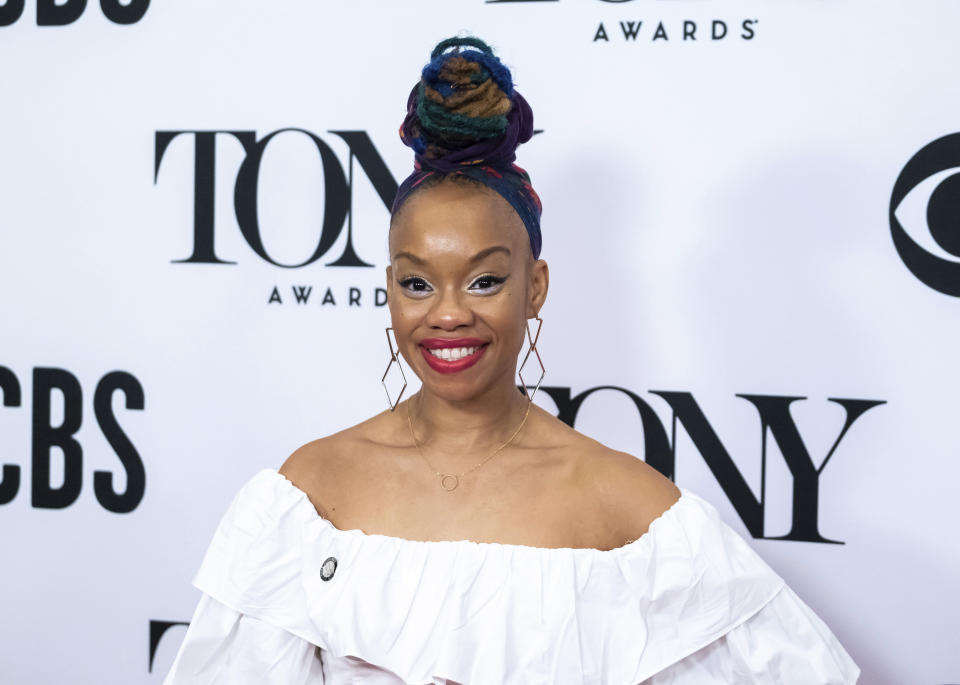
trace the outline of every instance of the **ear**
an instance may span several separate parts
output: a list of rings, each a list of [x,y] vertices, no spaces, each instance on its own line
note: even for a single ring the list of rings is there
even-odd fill
[[[386,282],[387,300],[388,302],[392,300],[393,283],[392,272],[392,265],[388,265],[385,270],[386,276]]]
[[[540,259],[533,262],[530,270],[530,274],[528,286],[527,318],[533,318],[537,316],[545,301],[549,284],[549,270],[546,261]]]

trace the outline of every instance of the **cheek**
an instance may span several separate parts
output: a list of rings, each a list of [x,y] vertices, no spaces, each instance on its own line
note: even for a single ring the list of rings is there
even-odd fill
[[[525,310],[521,298],[517,293],[505,294],[503,298],[498,298],[497,303],[491,302],[489,306],[477,308],[477,313],[491,329],[495,330],[504,350],[510,353],[521,348],[526,335],[524,327],[525,318],[524,317]]]
[[[410,332],[407,330],[412,326],[413,312],[408,304],[397,298],[389,302],[389,309],[393,328],[398,334],[402,331]]]
[[[401,295],[397,295],[395,299],[388,302],[388,308],[390,312],[391,324],[398,345],[408,358],[415,350],[410,347],[412,334],[422,322],[425,313],[422,302],[405,298]]]

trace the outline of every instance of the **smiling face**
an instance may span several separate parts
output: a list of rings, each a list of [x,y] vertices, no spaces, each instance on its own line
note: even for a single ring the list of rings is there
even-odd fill
[[[413,194],[394,217],[389,238],[391,263],[387,270],[387,293],[393,328],[401,353],[428,391],[451,401],[467,400],[517,383],[514,379],[518,355],[525,339],[527,319],[536,316],[545,299],[549,275],[544,260],[534,260],[523,222],[506,201],[495,192],[474,184],[443,182]]]

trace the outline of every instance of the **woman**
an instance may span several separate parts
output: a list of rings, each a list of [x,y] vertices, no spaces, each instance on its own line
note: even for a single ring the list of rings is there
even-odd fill
[[[532,136],[532,113],[489,46],[472,37],[441,41],[410,96],[400,138],[416,152],[415,170],[400,187],[392,211],[386,279],[392,328],[399,352],[422,382],[421,391],[403,402],[387,393],[391,408],[358,425],[302,446],[277,469],[263,469],[244,486],[223,518],[194,582],[203,593],[166,685],[189,683],[594,683],[663,685],[729,683],[855,684],[860,671],[825,625],[703,500],[631,455],[614,451],[577,432],[531,402],[541,373],[536,346],[550,274],[540,254],[540,203],[525,171],[514,164],[516,147]],[[529,346],[521,384],[533,392],[517,392],[517,360],[526,340]],[[398,362],[388,330],[391,365]]]

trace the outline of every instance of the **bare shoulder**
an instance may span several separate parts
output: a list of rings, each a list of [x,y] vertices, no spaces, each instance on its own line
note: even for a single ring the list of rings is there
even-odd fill
[[[281,465],[278,472],[307,495],[317,511],[323,518],[328,518],[328,513],[323,504],[327,499],[324,495],[330,483],[339,480],[338,473],[343,467],[342,457],[345,447],[343,437],[337,434],[311,441],[297,448]]]
[[[681,492],[677,485],[643,460],[631,454],[612,449],[593,439],[581,435],[577,464],[577,478],[587,491],[587,495],[604,514],[610,528],[624,541],[632,541],[646,533],[651,523],[659,517],[679,500]]]
[[[358,497],[364,494],[358,490],[364,480],[357,475],[371,454],[375,453],[378,441],[374,436],[383,436],[389,441],[391,432],[383,413],[331,435],[313,440],[299,447],[285,459],[277,471],[306,494],[320,515],[329,520],[346,492]]]

